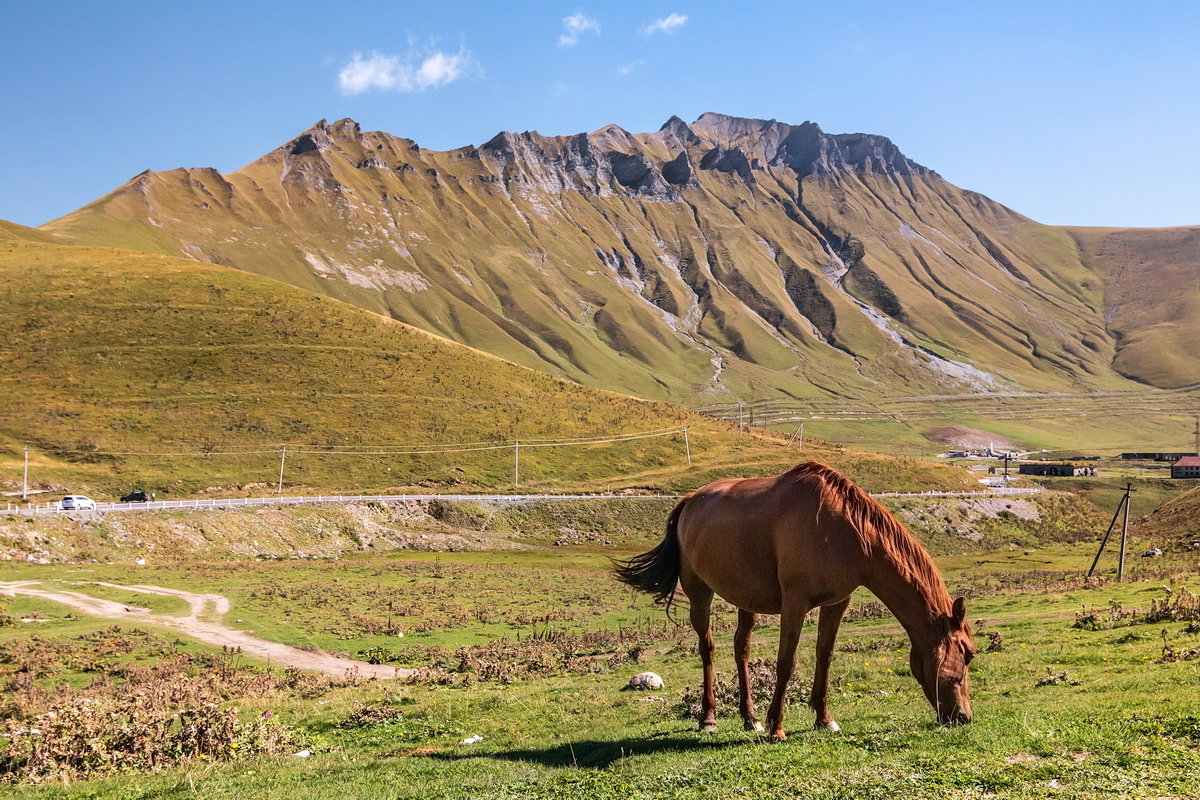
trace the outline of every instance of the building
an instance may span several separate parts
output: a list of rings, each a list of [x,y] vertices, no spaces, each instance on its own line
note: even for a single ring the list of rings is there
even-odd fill
[[[1019,474],[1043,476],[1069,477],[1088,474],[1085,470],[1089,469],[1089,466],[1069,463],[1041,462],[1028,462],[1019,464]]]
[[[1177,452],[1129,452],[1121,454],[1121,458],[1125,460],[1140,460],[1163,461],[1174,462],[1181,458],[1200,455],[1199,453]]]
[[[1171,467],[1171,478],[1200,478],[1200,457],[1194,456],[1185,456],[1174,462]]]

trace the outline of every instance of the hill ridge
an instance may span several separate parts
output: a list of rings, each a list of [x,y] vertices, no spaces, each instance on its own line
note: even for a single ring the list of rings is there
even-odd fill
[[[552,374],[640,396],[699,404],[745,397],[847,397],[995,390],[1131,389],[1140,384],[1168,387],[1200,380],[1200,358],[1174,343],[1158,353],[1130,328],[1161,300],[1154,291],[1126,298],[1117,316],[1127,324],[1111,330],[1117,269],[1128,279],[1139,267],[1113,263],[1070,230],[1043,226],[908,159],[889,138],[868,134],[828,134],[812,121],[797,125],[708,113],[689,124],[674,116],[655,132],[633,134],[613,125],[569,136],[503,132],[484,143],[440,152],[388,133],[364,130],[351,118],[319,122],[244,167],[224,175],[210,168],[145,173],[87,206],[42,228],[64,240],[133,248],[235,266],[344,300]],[[1187,300],[1175,303],[1165,325],[1197,329]],[[1181,246],[1170,268],[1182,276],[1200,274],[1196,259]],[[1154,242],[1124,235],[1121,246],[1145,249]]]

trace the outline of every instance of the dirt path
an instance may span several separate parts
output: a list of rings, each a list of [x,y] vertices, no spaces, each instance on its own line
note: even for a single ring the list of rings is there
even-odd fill
[[[341,657],[318,651],[310,651],[259,638],[248,632],[227,627],[217,620],[231,609],[228,599],[218,594],[199,594],[153,586],[100,583],[96,585],[128,591],[181,598],[189,605],[189,615],[183,616],[153,613],[150,609],[127,605],[68,590],[49,590],[36,588],[38,581],[0,582],[0,594],[12,596],[23,595],[61,603],[90,616],[131,621],[163,627],[210,645],[240,648],[245,654],[264,659],[273,664],[316,671],[341,677],[350,669],[355,668],[363,678],[391,679],[406,677],[416,670],[379,665]]]

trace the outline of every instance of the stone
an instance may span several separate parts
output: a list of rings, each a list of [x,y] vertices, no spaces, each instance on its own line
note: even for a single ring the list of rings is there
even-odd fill
[[[631,678],[626,688],[638,690],[656,690],[664,688],[664,681],[660,676],[653,672],[646,671],[638,674]]]

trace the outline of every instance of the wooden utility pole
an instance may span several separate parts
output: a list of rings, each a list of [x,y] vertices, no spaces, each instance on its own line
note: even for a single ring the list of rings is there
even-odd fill
[[[282,486],[284,475],[284,470],[286,455],[286,445],[281,446],[281,457],[279,474],[277,488],[277,494],[282,494]]]
[[[791,444],[799,438],[799,450],[803,450],[803,434],[804,422],[801,422],[798,428],[793,434],[785,448],[785,450],[790,448]]]
[[[1128,519],[1130,498],[1133,491],[1131,483],[1127,483],[1126,490],[1118,504],[1106,533],[1103,538],[1097,553],[1087,574],[1089,578],[1094,574],[1102,554],[1110,538],[1119,516],[1124,510],[1124,523],[1121,541],[1117,581],[1123,580],[1124,564],[1128,533]]]
[[[514,489],[519,485],[519,441],[514,441]]]
[[[1120,549],[1117,580],[1119,582],[1123,580],[1124,569],[1128,536],[1129,510],[1129,500],[1132,489],[1132,484],[1127,482],[1126,492],[1124,499],[1124,510],[1123,527],[1120,545]]]
[[[24,462],[23,473],[22,492],[21,496],[23,501],[27,500],[28,492],[28,454],[29,450],[28,445],[24,445]]]
[[[689,466],[692,466],[692,460],[690,450],[690,443],[688,429],[686,426],[683,430],[685,442],[685,448],[687,456],[687,461]]]

